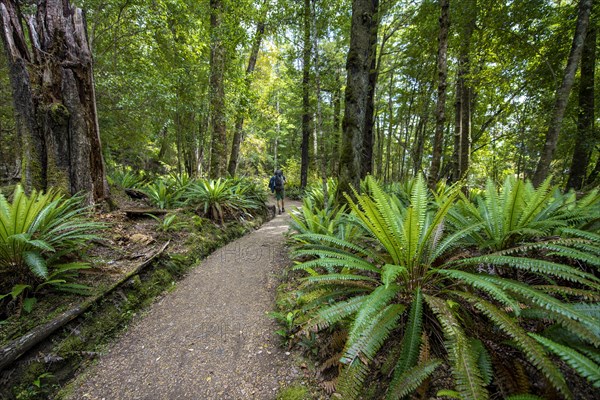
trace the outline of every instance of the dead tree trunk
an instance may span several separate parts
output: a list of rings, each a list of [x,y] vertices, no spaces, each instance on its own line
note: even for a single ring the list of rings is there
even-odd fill
[[[27,188],[46,189],[50,187],[58,187],[68,193],[86,192],[90,203],[100,201],[108,197],[97,117],[92,66],[92,55],[88,44],[85,19],[81,10],[71,6],[67,0],[47,0],[38,2],[36,16],[22,17],[15,0],[0,0],[1,34],[6,50],[13,90],[17,129],[22,145],[22,182]],[[29,36],[26,40],[22,26],[25,22]]]

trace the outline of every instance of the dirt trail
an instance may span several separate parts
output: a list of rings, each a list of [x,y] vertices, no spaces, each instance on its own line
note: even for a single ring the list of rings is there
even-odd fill
[[[287,229],[290,217],[286,215],[279,215],[258,230],[231,243],[212,254],[179,283],[174,291],[155,303],[144,317],[135,322],[123,336],[96,365],[86,371],[86,378],[72,394],[70,399],[145,399],[150,400],[169,399],[274,399],[280,388],[298,377],[300,373],[284,350],[278,347],[279,339],[275,333],[277,325],[266,313],[273,310],[277,276],[288,261],[283,234]]]

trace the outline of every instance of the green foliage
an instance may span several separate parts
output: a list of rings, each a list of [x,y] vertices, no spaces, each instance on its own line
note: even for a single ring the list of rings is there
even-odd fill
[[[279,392],[276,398],[278,400],[307,400],[311,398],[309,392],[307,388],[303,386],[290,386],[292,387],[287,387]]]
[[[169,209],[175,207],[178,203],[182,195],[182,190],[180,189],[174,184],[165,179],[159,178],[154,182],[146,184],[143,190],[155,206],[161,209]]]
[[[45,193],[33,191],[28,197],[20,186],[16,186],[11,203],[0,193],[0,275],[2,279],[1,293],[5,293],[0,299],[10,296],[13,300],[31,291],[37,292],[45,287],[52,287],[61,290],[81,293],[87,290],[85,286],[69,282],[76,277],[78,271],[88,267],[85,263],[72,262],[64,263],[64,258],[76,253],[86,246],[90,240],[97,238],[96,232],[105,225],[91,221],[87,216],[87,209],[81,205],[83,200],[77,196],[66,199],[53,190]],[[27,300],[24,305],[29,310],[34,304],[34,300]]]
[[[187,222],[182,221],[178,221],[177,214],[168,214],[161,218],[151,214],[147,214],[158,222],[157,230],[163,232],[172,232],[181,230],[188,226]]]
[[[116,185],[122,188],[137,188],[143,185],[146,179],[130,171],[124,171],[117,170],[107,175],[108,182],[113,185]]]
[[[533,320],[553,321],[578,339],[582,348],[597,348],[600,344],[598,312],[589,303],[571,304],[582,295],[594,300],[598,295],[599,278],[572,265],[541,257],[536,252],[545,243],[547,249],[567,259],[583,260],[564,241],[551,247],[542,239],[583,219],[572,202],[568,207],[559,192],[551,196],[548,182],[536,190],[522,181],[507,180],[507,187],[498,190],[492,183],[473,204],[460,193],[460,187],[446,187],[432,196],[421,177],[411,183],[405,199],[388,193],[370,176],[363,184],[363,194],[355,193],[355,201],[348,197],[349,213],[342,212],[344,224],[359,232],[348,240],[324,218],[309,199],[294,221],[296,247],[292,255],[300,261],[294,268],[308,273],[300,289],[298,302],[306,316],[298,318],[306,332],[317,331],[341,324],[349,327],[348,338],[340,360],[344,367],[339,377],[338,392],[347,399],[358,398],[369,370],[379,364],[372,362],[385,344],[399,350],[390,352],[396,359],[388,394],[389,399],[400,398],[417,389],[444,360],[451,367],[458,398],[488,398],[490,384],[502,387],[503,381],[495,377],[493,368],[498,352],[488,343],[509,343],[566,398],[573,398],[564,376],[545,348],[551,339],[530,335]],[[595,384],[594,361],[584,353],[561,343],[549,348],[581,375]],[[597,243],[589,238],[592,233],[570,227],[578,239],[564,239],[598,252]],[[509,255],[501,251],[478,256],[483,251],[513,246],[533,237],[541,242],[518,248]],[[423,350],[422,341],[437,341],[441,339],[445,350],[434,357]]]
[[[219,179],[214,180],[202,179],[189,185],[185,193],[186,203],[198,208],[203,214],[214,221],[219,221],[222,225],[226,217],[232,217],[240,215],[248,215],[249,210],[257,210],[265,207],[266,195],[259,185],[253,182],[245,180],[237,180],[239,181]]]
[[[551,178],[546,179],[538,188],[534,188],[529,181],[525,182],[509,176],[500,188],[489,179],[484,190],[480,195],[475,195],[472,201],[463,197],[452,214],[454,224],[462,228],[479,224],[483,229],[469,232],[468,238],[482,250],[493,251],[505,250],[524,242],[528,242],[560,233],[566,228],[572,229],[590,222],[598,218],[598,210],[595,191],[578,202],[572,193],[563,195],[557,188],[551,186]]]

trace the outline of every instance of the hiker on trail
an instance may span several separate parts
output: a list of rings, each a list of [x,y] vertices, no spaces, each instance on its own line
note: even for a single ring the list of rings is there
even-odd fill
[[[277,209],[278,213],[281,214],[285,211],[284,204],[284,198],[285,194],[284,187],[286,181],[285,177],[279,168],[271,178],[269,184],[270,191],[275,194]]]

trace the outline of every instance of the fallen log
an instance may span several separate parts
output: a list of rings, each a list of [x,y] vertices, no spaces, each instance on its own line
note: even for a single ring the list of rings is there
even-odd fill
[[[158,215],[164,215],[170,212],[173,212],[173,210],[155,209],[126,209],[128,210],[123,210],[128,218],[141,217],[146,217],[150,214],[157,216]]]
[[[144,191],[136,189],[130,188],[126,188],[125,191],[127,195],[134,199],[146,199],[149,197],[148,196]]]
[[[34,328],[26,334],[15,340],[0,348],[0,371],[15,361],[31,348],[68,323],[80,315],[101,299],[113,291],[129,279],[137,274],[165,251],[170,242],[167,242],[157,251],[145,260],[141,262],[130,272],[109,287],[105,292],[85,301],[74,308],[61,314],[49,322]]]

